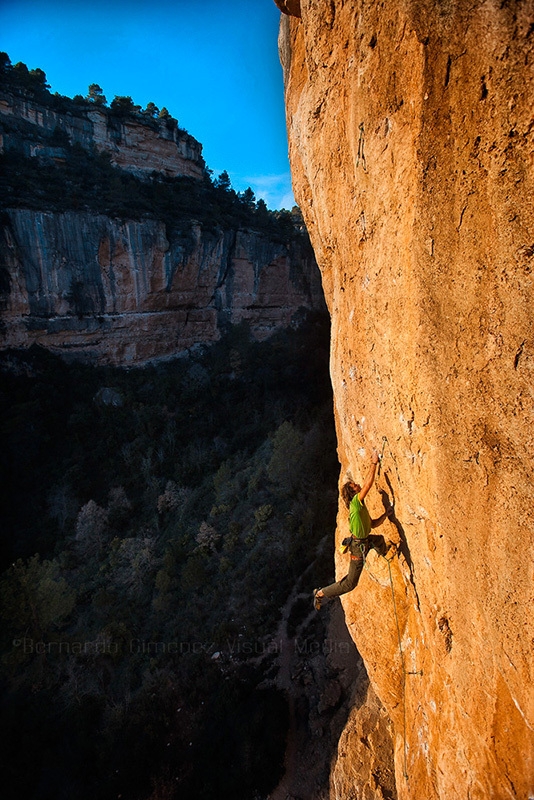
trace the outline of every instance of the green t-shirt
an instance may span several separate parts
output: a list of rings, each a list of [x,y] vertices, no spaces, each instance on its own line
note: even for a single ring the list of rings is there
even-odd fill
[[[370,534],[371,528],[371,519],[367,509],[364,504],[360,501],[358,493],[351,501],[349,509],[349,528],[353,536],[359,539],[365,538]]]

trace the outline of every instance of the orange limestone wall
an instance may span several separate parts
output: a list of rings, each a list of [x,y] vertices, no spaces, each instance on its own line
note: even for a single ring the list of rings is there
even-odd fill
[[[416,800],[534,798],[534,413],[534,311],[532,281],[534,266],[534,3],[509,0],[395,0],[369,3],[362,0],[280,0],[282,15],[279,46],[284,71],[288,136],[295,194],[304,215],[318,261],[332,321],[331,370],[342,475],[364,476],[373,446],[383,453],[382,467],[367,502],[375,517],[387,502],[395,504],[395,518],[380,529],[401,548],[390,564],[372,553],[357,589],[342,599],[347,622],[393,730],[397,797]],[[346,730],[331,781],[332,798],[386,796],[356,774],[366,740]],[[340,507],[336,543],[346,534],[346,511]],[[338,554],[337,572],[340,577],[347,565]]]

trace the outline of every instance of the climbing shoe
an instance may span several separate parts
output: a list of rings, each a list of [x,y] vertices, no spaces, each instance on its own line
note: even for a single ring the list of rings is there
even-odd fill
[[[316,611],[319,611],[321,607],[321,599],[323,598],[318,597],[317,593],[321,590],[319,589],[314,589],[313,594],[313,601],[314,607]]]

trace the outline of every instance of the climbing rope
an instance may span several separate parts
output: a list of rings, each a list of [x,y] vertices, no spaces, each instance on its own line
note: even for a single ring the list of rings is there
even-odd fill
[[[406,781],[409,779],[407,768],[407,738],[406,734],[407,730],[406,703],[406,675],[423,675],[423,670],[413,671],[406,670],[406,665],[405,658],[402,646],[402,640],[395,596],[391,567],[391,562],[397,550],[392,557],[388,559],[385,555],[377,553],[378,558],[384,559],[388,566],[389,580],[391,592],[393,608],[397,634],[402,674],[402,695],[403,717],[403,775]],[[386,436],[384,436],[378,469],[379,475],[386,444],[387,442],[391,455],[393,456]],[[364,559],[364,566],[369,573],[370,571]]]
[[[405,655],[402,646],[402,640],[393,583],[391,568],[391,562],[394,556],[389,559],[382,555],[377,553],[378,558],[383,559],[388,565],[389,580],[391,592],[398,642],[401,665],[402,677],[402,696],[403,718],[403,775],[406,781],[409,779],[407,768],[407,738],[406,734],[407,730],[406,707],[406,675],[423,675],[423,670],[411,671],[406,669]],[[371,571],[364,560],[364,566],[370,574]]]
[[[408,780],[407,765],[407,750],[406,727],[406,674],[404,654],[402,647],[402,642],[401,635],[394,590],[391,569],[391,559],[384,558],[388,565],[389,576],[393,605],[395,619],[397,632],[402,674],[402,688],[403,710],[403,772],[405,780]]]

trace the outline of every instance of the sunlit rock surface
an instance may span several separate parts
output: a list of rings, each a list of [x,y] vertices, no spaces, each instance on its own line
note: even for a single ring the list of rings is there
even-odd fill
[[[531,2],[418,2],[401,0],[385,3],[300,1],[300,16],[282,16],[279,45],[284,68],[287,121],[295,195],[304,215],[321,271],[332,322],[331,366],[342,476],[364,474],[372,446],[383,452],[383,466],[367,502],[374,516],[383,508],[381,494],[395,504],[396,522],[383,525],[385,534],[402,543],[401,553],[389,563],[372,556],[356,590],[343,599],[348,626],[363,657],[373,687],[392,723],[398,797],[431,800],[534,797],[533,562],[533,389],[534,359],[532,271],[534,267],[533,182],[534,10]],[[389,796],[377,777],[372,789],[358,725],[347,725],[332,778],[332,798]],[[346,511],[340,509],[337,540],[346,535]],[[339,555],[338,575],[347,567]],[[363,764],[360,778],[353,764]]]

